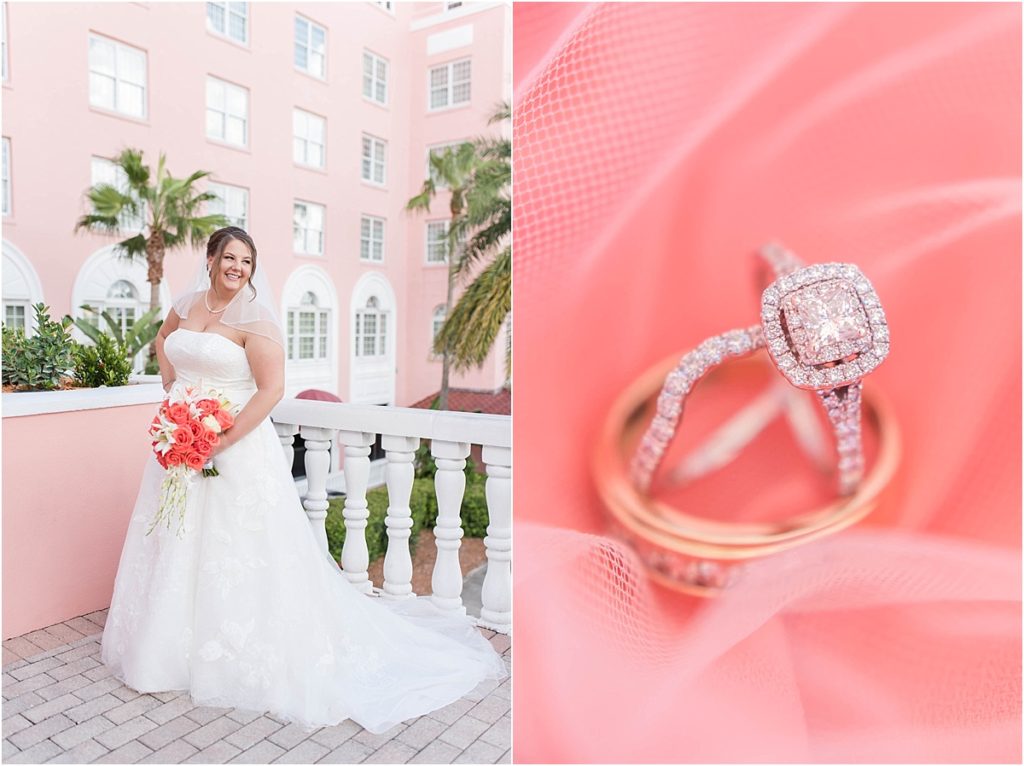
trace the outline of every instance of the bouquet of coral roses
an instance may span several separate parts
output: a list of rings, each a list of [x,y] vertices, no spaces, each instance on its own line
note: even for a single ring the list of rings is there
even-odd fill
[[[219,433],[233,425],[237,407],[217,391],[212,390],[202,393],[193,387],[184,387],[169,395],[163,402],[149,429],[157,461],[166,471],[157,512],[149,529],[147,535],[163,520],[170,529],[172,517],[178,518],[178,537],[184,534],[184,518],[188,487],[197,473],[201,472],[204,477],[220,475],[210,457],[213,449],[219,442]]]

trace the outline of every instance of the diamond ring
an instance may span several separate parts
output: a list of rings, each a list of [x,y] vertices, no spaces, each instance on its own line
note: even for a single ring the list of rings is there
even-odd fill
[[[874,287],[855,265],[834,263],[805,266],[790,252],[775,243],[761,248],[759,254],[775,273],[777,279],[763,291],[761,301],[762,335],[772,361],[789,382],[800,388],[815,390],[835,431],[838,456],[839,493],[845,495],[854,491],[863,475],[864,465],[860,428],[862,378],[879,366],[889,353],[889,331],[885,315]]]

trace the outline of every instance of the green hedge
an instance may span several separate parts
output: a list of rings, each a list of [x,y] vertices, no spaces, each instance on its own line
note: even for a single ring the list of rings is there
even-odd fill
[[[414,553],[420,530],[431,529],[435,526],[438,512],[436,496],[433,481],[429,478],[418,478],[414,480],[410,500],[410,505],[413,522],[410,538],[410,550]],[[485,537],[488,520],[484,489],[485,477],[475,473],[468,476],[461,514],[465,537]],[[384,555],[387,548],[388,539],[385,521],[388,502],[386,487],[378,487],[367,492],[369,516],[367,521],[366,538],[370,562]],[[335,497],[330,500],[325,524],[330,552],[336,559],[340,559],[345,533],[343,513],[344,497]]]

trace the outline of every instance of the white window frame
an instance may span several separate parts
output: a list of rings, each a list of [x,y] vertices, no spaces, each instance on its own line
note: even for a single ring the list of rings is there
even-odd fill
[[[364,214],[360,221],[360,261],[368,263],[380,263],[384,262],[386,232],[386,219],[382,217]],[[379,246],[379,257],[374,257],[374,245]],[[379,226],[380,237],[378,239],[375,229]],[[370,254],[364,257],[364,251]]]
[[[363,99],[379,105],[387,106],[389,98],[389,84],[390,64],[389,60],[372,51],[363,49],[363,58],[362,87]],[[379,88],[383,88],[383,98],[377,98]],[[369,64],[369,72],[367,72],[367,64]],[[381,75],[381,67],[383,67],[383,75]],[[369,94],[366,92],[369,85]]]
[[[22,329],[27,336],[30,329],[30,305],[28,301],[12,300],[3,300],[3,311],[2,324],[9,329]],[[21,309],[22,319],[20,326],[16,326],[8,323],[8,309]]]
[[[361,137],[362,142],[361,149],[361,177],[364,182],[377,186],[384,187],[387,182],[387,141],[367,133],[363,133]],[[374,172],[379,169],[381,180],[376,180]],[[369,154],[366,153],[369,147]]]
[[[148,58],[146,50],[126,44],[102,35],[89,33],[89,75],[90,79],[89,94],[90,105],[99,109],[137,119],[146,119],[148,115]],[[137,113],[119,107],[118,95],[122,87],[139,88],[141,92],[141,112]],[[119,62],[125,56],[137,56],[141,58],[142,82],[134,82],[119,74],[120,67]],[[93,55],[94,45],[108,45],[112,48],[114,65],[112,73],[100,70],[98,64]],[[113,95],[111,104],[95,100],[93,84],[96,78],[103,78],[113,82]]]
[[[216,181],[211,181],[208,186],[208,191],[216,195],[217,199],[208,201],[207,214],[213,214],[220,213],[228,218],[232,225],[236,225],[244,230],[248,231],[249,189]]]
[[[426,242],[425,249],[425,262],[429,265],[439,265],[448,263],[447,254],[447,234],[449,226],[449,220],[434,220],[426,222],[425,237]],[[439,259],[431,256],[438,244],[444,244],[445,248],[445,253],[443,257]],[[437,232],[439,229],[441,233],[440,238],[432,232]]]
[[[293,24],[293,64],[296,69],[320,80],[327,80],[327,52],[328,48],[326,27],[301,14],[296,14]],[[313,59],[313,36],[316,29],[320,30],[323,34],[323,49],[320,55],[322,63],[322,73],[318,73],[311,66]],[[297,26],[300,21],[307,25],[305,40],[300,42],[297,38],[298,32]],[[296,60],[298,51],[300,47],[306,50],[306,66],[300,65]]]
[[[11,215],[13,207],[13,195],[12,172],[11,141],[9,137],[4,136],[2,139],[2,215],[7,218]]]
[[[466,106],[471,103],[472,95],[472,57],[464,57],[446,63],[430,67],[427,74],[427,110],[433,112]],[[455,67],[462,64],[469,64],[469,78],[455,82]],[[454,101],[456,85],[469,84],[469,92],[465,99],[458,102]],[[445,92],[445,102],[437,105],[434,104],[434,91]],[[444,71],[444,84],[434,85],[434,72]]]
[[[208,140],[228,146],[244,148],[248,148],[249,102],[250,93],[248,88],[208,74],[206,80],[206,131],[205,135]],[[241,121],[242,141],[238,142],[229,139],[228,125],[230,120]],[[211,86],[223,87],[223,99],[220,109],[215,105],[211,107]],[[230,110],[232,91],[243,98],[244,108],[241,114]],[[210,132],[210,117],[211,113],[219,115],[221,119],[222,136]]]
[[[239,44],[248,47],[249,43],[249,2],[229,2],[225,0],[206,0],[206,28],[210,33]],[[230,16],[241,17],[243,21],[243,37],[240,39],[231,33]],[[224,30],[217,29],[210,17],[210,6],[220,8],[223,14]],[[241,13],[238,11],[241,6]]]
[[[293,161],[299,166],[322,169],[326,168],[326,139],[327,133],[326,118],[313,112],[293,107]],[[308,161],[311,146],[319,147],[320,160],[319,164]],[[319,122],[322,141],[318,143],[311,136],[313,132],[312,126]]]
[[[324,230],[326,219],[326,209],[323,205],[305,200],[295,199],[293,205],[293,249],[296,254],[322,256],[324,251],[324,243],[325,235]],[[305,221],[309,223],[309,210],[318,208],[320,212],[320,230],[307,226],[300,226],[298,216],[300,207],[306,209]],[[309,250],[309,242],[311,233],[318,233],[316,244],[320,250]],[[301,249],[296,248],[295,237],[296,229],[301,229]]]
[[[381,301],[375,295],[367,300],[365,305],[357,310],[354,329],[354,356],[360,359],[388,359],[389,351],[387,344],[387,338],[390,312],[380,309]],[[367,318],[373,318],[373,333],[366,334]],[[372,353],[366,353],[366,347],[367,341],[371,341]]]
[[[128,179],[124,169],[111,160],[106,158],[93,155],[90,160],[90,178],[92,187],[103,182],[115,187],[123,194],[130,194]],[[133,218],[126,210],[122,215],[119,224],[122,231],[127,233],[141,232],[144,228],[147,215],[146,204],[143,200],[138,216]]]
[[[303,295],[299,305],[289,307],[287,321],[287,361],[301,365],[321,364],[330,361],[331,346],[330,337],[331,322],[329,309],[320,307],[320,299],[313,290],[306,290]],[[308,357],[301,357],[301,338],[312,337],[312,355]],[[303,314],[313,314],[313,331],[304,333],[301,328]],[[312,296],[312,302],[305,301],[307,296]]]

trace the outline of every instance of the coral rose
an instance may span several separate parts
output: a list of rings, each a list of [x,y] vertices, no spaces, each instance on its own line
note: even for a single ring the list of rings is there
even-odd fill
[[[206,458],[196,452],[191,452],[186,458],[185,462],[188,467],[189,468],[197,471],[202,470],[203,466],[206,461]]]
[[[220,409],[215,412],[214,416],[223,430],[229,428],[234,424],[234,419],[230,412]]]
[[[170,405],[167,409],[167,415],[170,420],[177,424],[182,425],[188,422],[190,418],[190,413],[187,405],[179,402]]]
[[[220,404],[216,400],[207,398],[200,400],[197,405],[203,417],[211,414],[217,410]]]
[[[203,435],[205,430],[202,424],[197,421],[190,421],[189,426],[194,440],[200,439]]]
[[[199,438],[194,441],[191,448],[197,453],[204,457],[209,457],[212,451],[212,447],[208,441],[204,438]]]
[[[175,450],[169,451],[166,456],[166,465],[172,467],[182,465],[185,461],[184,454]]]
[[[185,446],[191,445],[194,439],[193,433],[191,429],[188,425],[182,425],[175,429],[173,433],[173,437],[176,445]]]
[[[206,431],[203,436],[203,439],[213,447],[217,446],[219,444],[220,440],[219,436],[215,433],[210,431]]]

